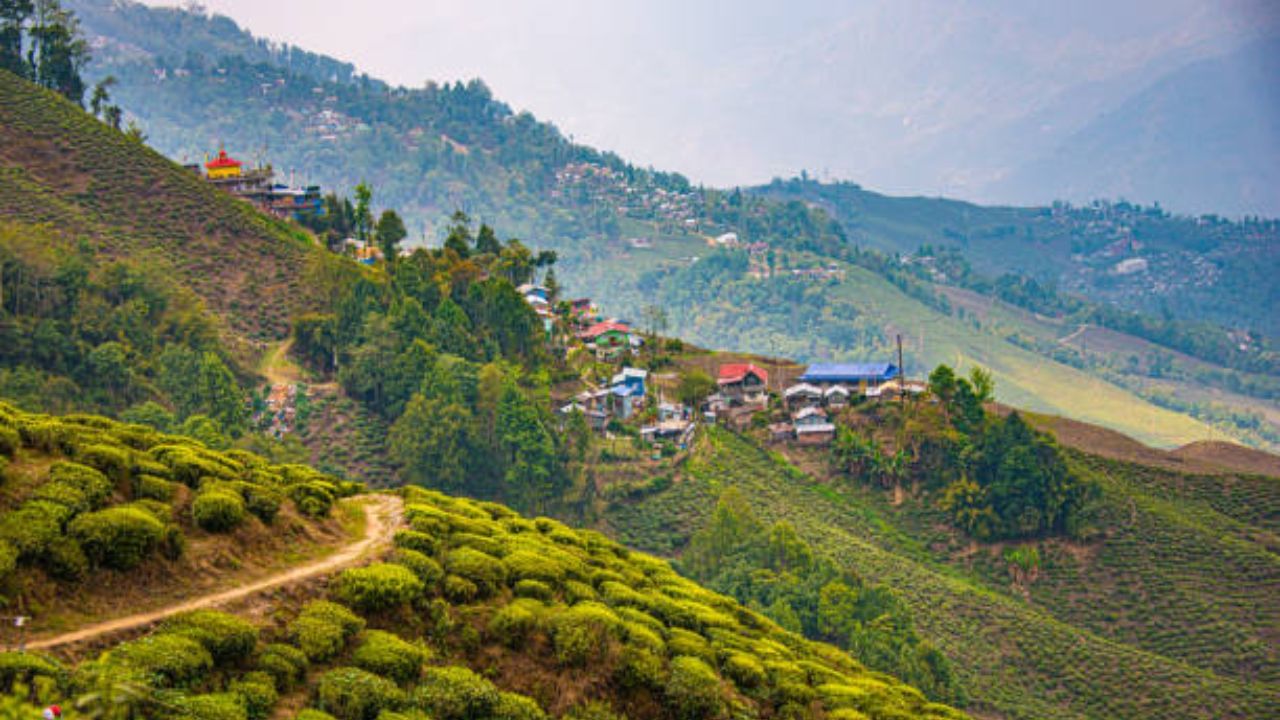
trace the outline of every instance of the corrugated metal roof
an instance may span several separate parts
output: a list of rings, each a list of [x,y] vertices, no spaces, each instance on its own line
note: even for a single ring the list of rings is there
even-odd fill
[[[881,380],[896,377],[897,373],[897,367],[890,363],[818,363],[810,366],[800,380],[804,382],[857,382],[863,380]]]

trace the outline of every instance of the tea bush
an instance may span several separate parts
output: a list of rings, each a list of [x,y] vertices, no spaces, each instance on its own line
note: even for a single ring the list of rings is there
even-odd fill
[[[245,519],[246,512],[244,503],[240,496],[226,491],[217,490],[209,492],[202,492],[198,494],[192,506],[193,519],[199,527],[209,532],[218,533],[228,532],[239,526]]]
[[[282,691],[287,691],[305,678],[309,665],[307,655],[301,650],[290,645],[279,643],[273,643],[264,647],[258,658],[257,667],[268,674],[273,678],[275,687]]]
[[[404,566],[416,575],[428,589],[436,587],[444,577],[444,571],[438,562],[422,553],[405,547],[401,547],[393,550],[388,559],[392,562]]]
[[[320,678],[316,692],[317,706],[338,720],[376,720],[380,711],[397,709],[404,701],[404,694],[393,682],[362,669],[354,667],[341,667],[327,672]]]
[[[132,569],[148,557],[164,537],[164,525],[152,515],[140,509],[131,507],[115,507],[82,515],[73,520],[68,528],[68,534],[77,541],[90,561],[95,565],[121,570]]]
[[[701,659],[687,656],[679,656],[672,659],[665,691],[667,703],[675,717],[690,720],[699,720],[718,717],[724,714],[724,703],[719,690],[719,679],[714,670]]]
[[[402,565],[386,563],[376,563],[369,566],[345,570],[337,578],[332,589],[333,594],[340,601],[364,612],[378,612],[409,603],[421,597],[425,589],[424,582],[408,568]]]
[[[492,683],[464,666],[428,667],[412,696],[412,704],[429,713],[434,720],[477,720],[491,716],[500,698],[500,693]]]
[[[352,656],[352,661],[355,666],[380,676],[389,678],[399,683],[407,683],[418,678],[423,664],[428,658],[428,652],[421,646],[402,639],[394,634],[378,630],[372,630],[366,633],[365,637]]]
[[[212,610],[198,610],[176,616],[163,623],[161,630],[196,640],[209,651],[215,662],[220,665],[241,662],[252,654],[258,642],[259,631],[252,623],[230,614]]]

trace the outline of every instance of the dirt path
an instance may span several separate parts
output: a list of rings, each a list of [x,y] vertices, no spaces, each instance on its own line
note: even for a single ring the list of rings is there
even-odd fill
[[[27,649],[48,649],[82,642],[103,635],[150,625],[175,615],[194,610],[214,607],[247,597],[266,590],[295,583],[323,575],[360,561],[371,551],[388,545],[399,525],[403,509],[399,497],[386,495],[370,495],[365,501],[368,522],[362,539],[321,560],[229,590],[192,599],[179,604],[148,612],[107,621],[49,638],[36,640],[27,644]]]
[[[289,359],[288,355],[293,343],[293,339],[289,338],[279,344],[265,355],[261,363],[260,371],[272,385],[285,385],[299,383],[302,379],[301,372],[297,365]]]

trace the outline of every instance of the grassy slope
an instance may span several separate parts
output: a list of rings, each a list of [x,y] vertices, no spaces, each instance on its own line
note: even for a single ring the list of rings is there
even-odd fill
[[[678,576],[664,561],[632,552],[597,533],[576,531],[548,518],[527,519],[502,506],[412,488],[403,491],[407,521],[415,532],[396,537],[401,548],[387,557],[414,580],[391,585],[411,592],[389,602],[369,603],[341,590],[364,571],[348,570],[329,589],[329,597],[345,601],[364,614],[359,626],[388,631],[414,643],[422,657],[408,668],[381,707],[429,709],[432,717],[548,718],[544,710],[558,716],[582,701],[604,701],[634,718],[747,716],[772,718],[790,702],[789,712],[823,715],[841,707],[863,711],[840,717],[960,718],[964,715],[927,701],[915,690],[864,668],[839,651],[784,631],[762,616]],[[89,447],[110,446],[150,471],[180,473],[166,448],[181,443],[227,480],[258,488],[275,486],[294,498],[291,482],[319,483],[313,470],[273,467],[247,453],[212,453],[189,441],[95,417],[48,418],[0,406],[0,428],[20,430],[13,482],[4,485],[10,496],[0,510],[0,527],[11,509],[40,479],[51,455],[90,459]],[[357,665],[375,670],[401,665],[394,657],[367,661],[353,648],[375,637],[353,628],[334,649],[310,653],[329,644],[318,631],[283,627],[298,614],[296,597],[314,598],[316,589],[294,588],[253,609],[258,652],[271,640],[302,646],[311,656],[310,672],[288,684],[277,679],[282,709],[317,703],[345,720],[377,715],[342,705],[317,689],[321,675],[341,666]],[[231,691],[259,667],[256,651],[239,645],[217,661],[218,670],[171,682],[160,672],[131,677],[131,658],[146,657],[150,638],[106,654],[103,668],[111,682],[135,681],[126,703],[153,696],[145,687],[163,688],[168,681],[185,692],[157,697],[171,710],[195,695]],[[133,570],[118,573],[140,597],[152,589],[159,558],[152,557]],[[80,672],[95,672],[86,662],[54,692],[42,685],[42,696],[63,700],[100,685],[84,685]],[[496,699],[494,686],[529,697],[540,708],[517,712],[485,707]],[[424,691],[447,665],[467,667],[476,672],[434,696]],[[675,668],[700,656],[706,679],[699,690],[682,690]],[[189,551],[193,563],[217,562],[207,545],[193,544]],[[170,651],[150,661],[181,668],[183,651]],[[179,491],[169,508],[183,519],[189,494]],[[130,500],[129,477],[119,476],[116,501]],[[220,631],[196,640],[217,649],[226,634]],[[37,661],[0,654],[3,667]],[[157,709],[143,703],[138,716],[153,716]],[[17,573],[41,573],[25,561]],[[239,713],[191,716],[245,718]],[[228,539],[251,544],[239,531]],[[427,555],[403,552],[407,546]]]
[[[978,712],[1029,718],[1094,717],[1262,717],[1280,712],[1279,687],[1219,674],[1205,665],[1232,671],[1264,666],[1268,651],[1274,656],[1274,638],[1266,638],[1268,617],[1274,620],[1274,601],[1262,594],[1277,581],[1275,555],[1240,539],[1240,520],[1195,508],[1194,516],[1164,499],[1134,492],[1127,478],[1108,481],[1109,513],[1137,502],[1136,522],[1102,544],[1097,569],[1063,575],[1034,588],[1031,604],[1010,592],[995,566],[976,569],[935,556],[934,544],[948,539],[927,517],[914,524],[898,517],[890,505],[818,483],[730,434],[713,432],[672,489],[630,505],[615,506],[609,519],[623,541],[668,552],[679,548],[670,535],[686,537],[704,521],[720,491],[736,484],[762,519],[790,521],[806,540],[872,581],[886,583],[903,594],[914,611],[918,628],[954,660]],[[1237,587],[1217,598],[1212,570],[1219,558]],[[1108,609],[1127,609],[1113,636],[1102,635]],[[1235,656],[1231,648],[1242,635],[1256,639],[1246,655]],[[1247,616],[1248,598],[1267,610],[1252,620]],[[1041,594],[1060,598],[1049,603]]]
[[[289,317],[314,303],[326,272],[342,272],[324,250],[295,227],[273,220],[206,184],[194,174],[122,136],[58,96],[0,70],[0,214],[28,224],[49,223],[69,237],[88,240],[107,258],[127,258],[158,264],[197,293],[234,334],[254,339],[279,338],[287,331]]]

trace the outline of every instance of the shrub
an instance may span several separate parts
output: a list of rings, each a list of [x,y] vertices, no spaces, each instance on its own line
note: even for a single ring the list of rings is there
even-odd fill
[[[720,716],[723,712],[724,706],[719,687],[719,679],[714,670],[699,658],[684,656],[677,656],[671,662],[670,673],[666,684],[665,693],[668,706],[676,717],[696,720]]]
[[[263,672],[253,672],[247,674],[243,677],[230,683],[227,688],[228,693],[239,696],[245,708],[248,720],[265,720],[278,700],[278,696],[273,677]]]
[[[314,601],[307,605],[299,615],[289,626],[289,632],[308,659],[314,662],[329,660],[342,650],[346,642],[363,629],[364,621],[342,605],[326,601]]]
[[[292,688],[305,677],[309,664],[307,656],[302,650],[286,644],[274,643],[266,646],[258,658],[257,666],[272,677],[276,688],[281,691],[286,691]]]
[[[154,475],[144,474],[135,478],[133,495],[135,499],[149,499],[167,503],[172,501],[175,493],[174,483]]]
[[[295,720],[337,720],[331,715],[323,711],[313,708],[305,708],[295,716]]]
[[[5,541],[0,540],[0,583],[16,570],[18,561],[18,552],[12,545]]]
[[[230,531],[241,524],[245,517],[245,505],[240,497],[225,491],[201,492],[196,498],[192,506],[193,517],[197,525],[206,531],[218,533]]]
[[[53,539],[46,548],[41,564],[48,574],[56,579],[71,582],[78,581],[84,578],[89,571],[90,563],[79,543],[70,537],[60,536]]]
[[[156,686],[178,688],[187,687],[205,679],[213,667],[213,659],[207,650],[198,642],[188,637],[168,634],[156,634],[134,641],[123,643],[109,653],[110,663],[119,663],[148,677]]]
[[[400,683],[407,683],[419,677],[423,663],[428,659],[428,653],[423,647],[407,641],[391,633],[372,629],[367,635],[352,657],[354,665],[375,674],[390,678]]]
[[[767,676],[763,664],[753,656],[742,653],[732,653],[725,661],[723,665],[723,671],[739,688],[748,689],[759,687],[766,682]]]
[[[115,507],[82,515],[71,522],[68,531],[69,535],[77,540],[91,562],[97,565],[123,570],[134,568],[148,556],[164,536],[164,525],[153,516],[137,508],[125,507]]]
[[[454,575],[447,575],[444,582],[444,595],[454,603],[467,603],[478,597],[480,593],[479,587],[468,579]]]
[[[39,502],[27,502],[16,510],[8,513],[0,514],[0,537],[18,551],[20,558],[27,560],[36,560],[42,558],[51,542],[60,536],[62,531],[61,525],[67,509],[63,506]]]
[[[422,553],[405,547],[400,547],[393,551],[390,557],[391,562],[404,566],[412,572],[428,587],[435,587],[444,578],[444,571],[438,562]]]
[[[87,498],[83,492],[68,483],[62,482],[50,482],[41,486],[32,494],[32,498],[62,505],[70,510],[73,515],[85,512],[91,509]]]
[[[71,452],[74,448],[75,431],[72,427],[64,425],[56,420],[36,420],[22,423],[18,429],[24,445],[38,449],[48,453],[60,452],[65,454]]]
[[[564,664],[580,665],[604,652],[610,639],[615,639],[620,635],[621,623],[617,616],[606,606],[592,602],[583,602],[558,613],[552,621],[552,637],[557,657]]]
[[[495,720],[545,720],[549,717],[533,699],[516,693],[500,692],[491,716]]]
[[[450,573],[471,581],[482,591],[488,595],[504,585],[506,577],[506,567],[501,560],[469,547],[462,547],[451,550],[447,555],[445,566]]]
[[[513,602],[499,609],[489,621],[488,630],[491,637],[509,647],[515,648],[521,646],[532,631],[536,628],[539,616],[544,609],[543,605],[535,600],[524,599]]]
[[[432,555],[436,552],[438,544],[435,537],[426,533],[410,530],[400,530],[394,534],[394,543],[396,547],[410,549],[428,555]]]
[[[377,612],[403,605],[421,597],[425,589],[423,581],[409,569],[400,564],[376,563],[369,566],[345,570],[338,576],[332,591],[337,599],[362,611]]]
[[[125,483],[129,482],[132,466],[129,453],[123,449],[109,445],[95,444],[90,444],[79,447],[74,455],[79,461],[100,471],[116,483]]]
[[[556,585],[564,580],[565,570],[561,565],[545,554],[540,554],[531,550],[521,549],[508,554],[503,560],[506,564],[512,580],[521,580],[526,579],[537,580]]]
[[[316,695],[319,707],[339,720],[375,720],[382,709],[396,709],[403,703],[404,697],[399,688],[389,680],[356,667],[343,667],[329,671],[322,676],[317,686]]]
[[[100,508],[112,494],[114,488],[110,479],[97,469],[82,464],[64,461],[55,462],[50,468],[49,475],[50,483],[63,483],[71,485],[81,491],[85,496],[87,501],[93,509]]]
[[[641,646],[659,655],[665,654],[666,646],[661,634],[644,624],[623,620],[623,630],[625,639],[628,644]]]
[[[550,600],[554,593],[553,589],[545,583],[540,581],[530,579],[517,582],[514,588],[514,592],[518,597],[533,598],[541,600]]]
[[[490,536],[461,532],[450,536],[449,540],[450,544],[456,547],[469,547],[491,556],[501,557],[505,551],[501,543]]]
[[[585,583],[570,580],[564,583],[564,593],[566,601],[575,604],[584,601],[593,601],[597,599],[597,595],[594,589],[589,585]]]
[[[197,610],[176,616],[165,622],[161,628],[165,631],[194,639],[207,649],[217,664],[236,663],[248,658],[256,647],[259,635],[257,627],[245,620],[226,613],[212,610]]]
[[[651,652],[642,648],[634,646],[626,646],[621,652],[615,674],[618,681],[623,687],[658,689],[662,687],[664,680],[664,667],[662,659]]]
[[[207,477],[227,478],[230,474],[226,468],[197,454],[193,448],[173,445],[152,447],[151,453],[170,468],[172,479],[193,488],[198,486],[202,478]]]
[[[43,655],[25,652],[0,652],[0,691],[11,692],[15,683],[29,684],[37,677],[50,678],[60,682],[66,678],[66,670],[57,660]]]
[[[183,720],[248,720],[248,712],[244,698],[236,693],[225,692],[186,696],[174,698],[175,716]]]
[[[328,516],[335,501],[335,488],[327,483],[315,481],[294,484],[289,487],[287,492],[288,496],[300,513],[306,516],[316,518]]]
[[[283,494],[272,488],[258,485],[246,484],[243,495],[246,507],[249,512],[257,517],[264,523],[271,524],[279,511],[284,499]]]
[[[21,436],[17,430],[6,425],[0,425],[0,456],[12,458],[21,446]]]
[[[492,683],[464,667],[450,666],[446,667],[429,667],[424,671],[423,678],[415,690],[412,700],[414,705],[428,712],[436,720],[476,720],[489,717],[500,699],[500,693]]]

